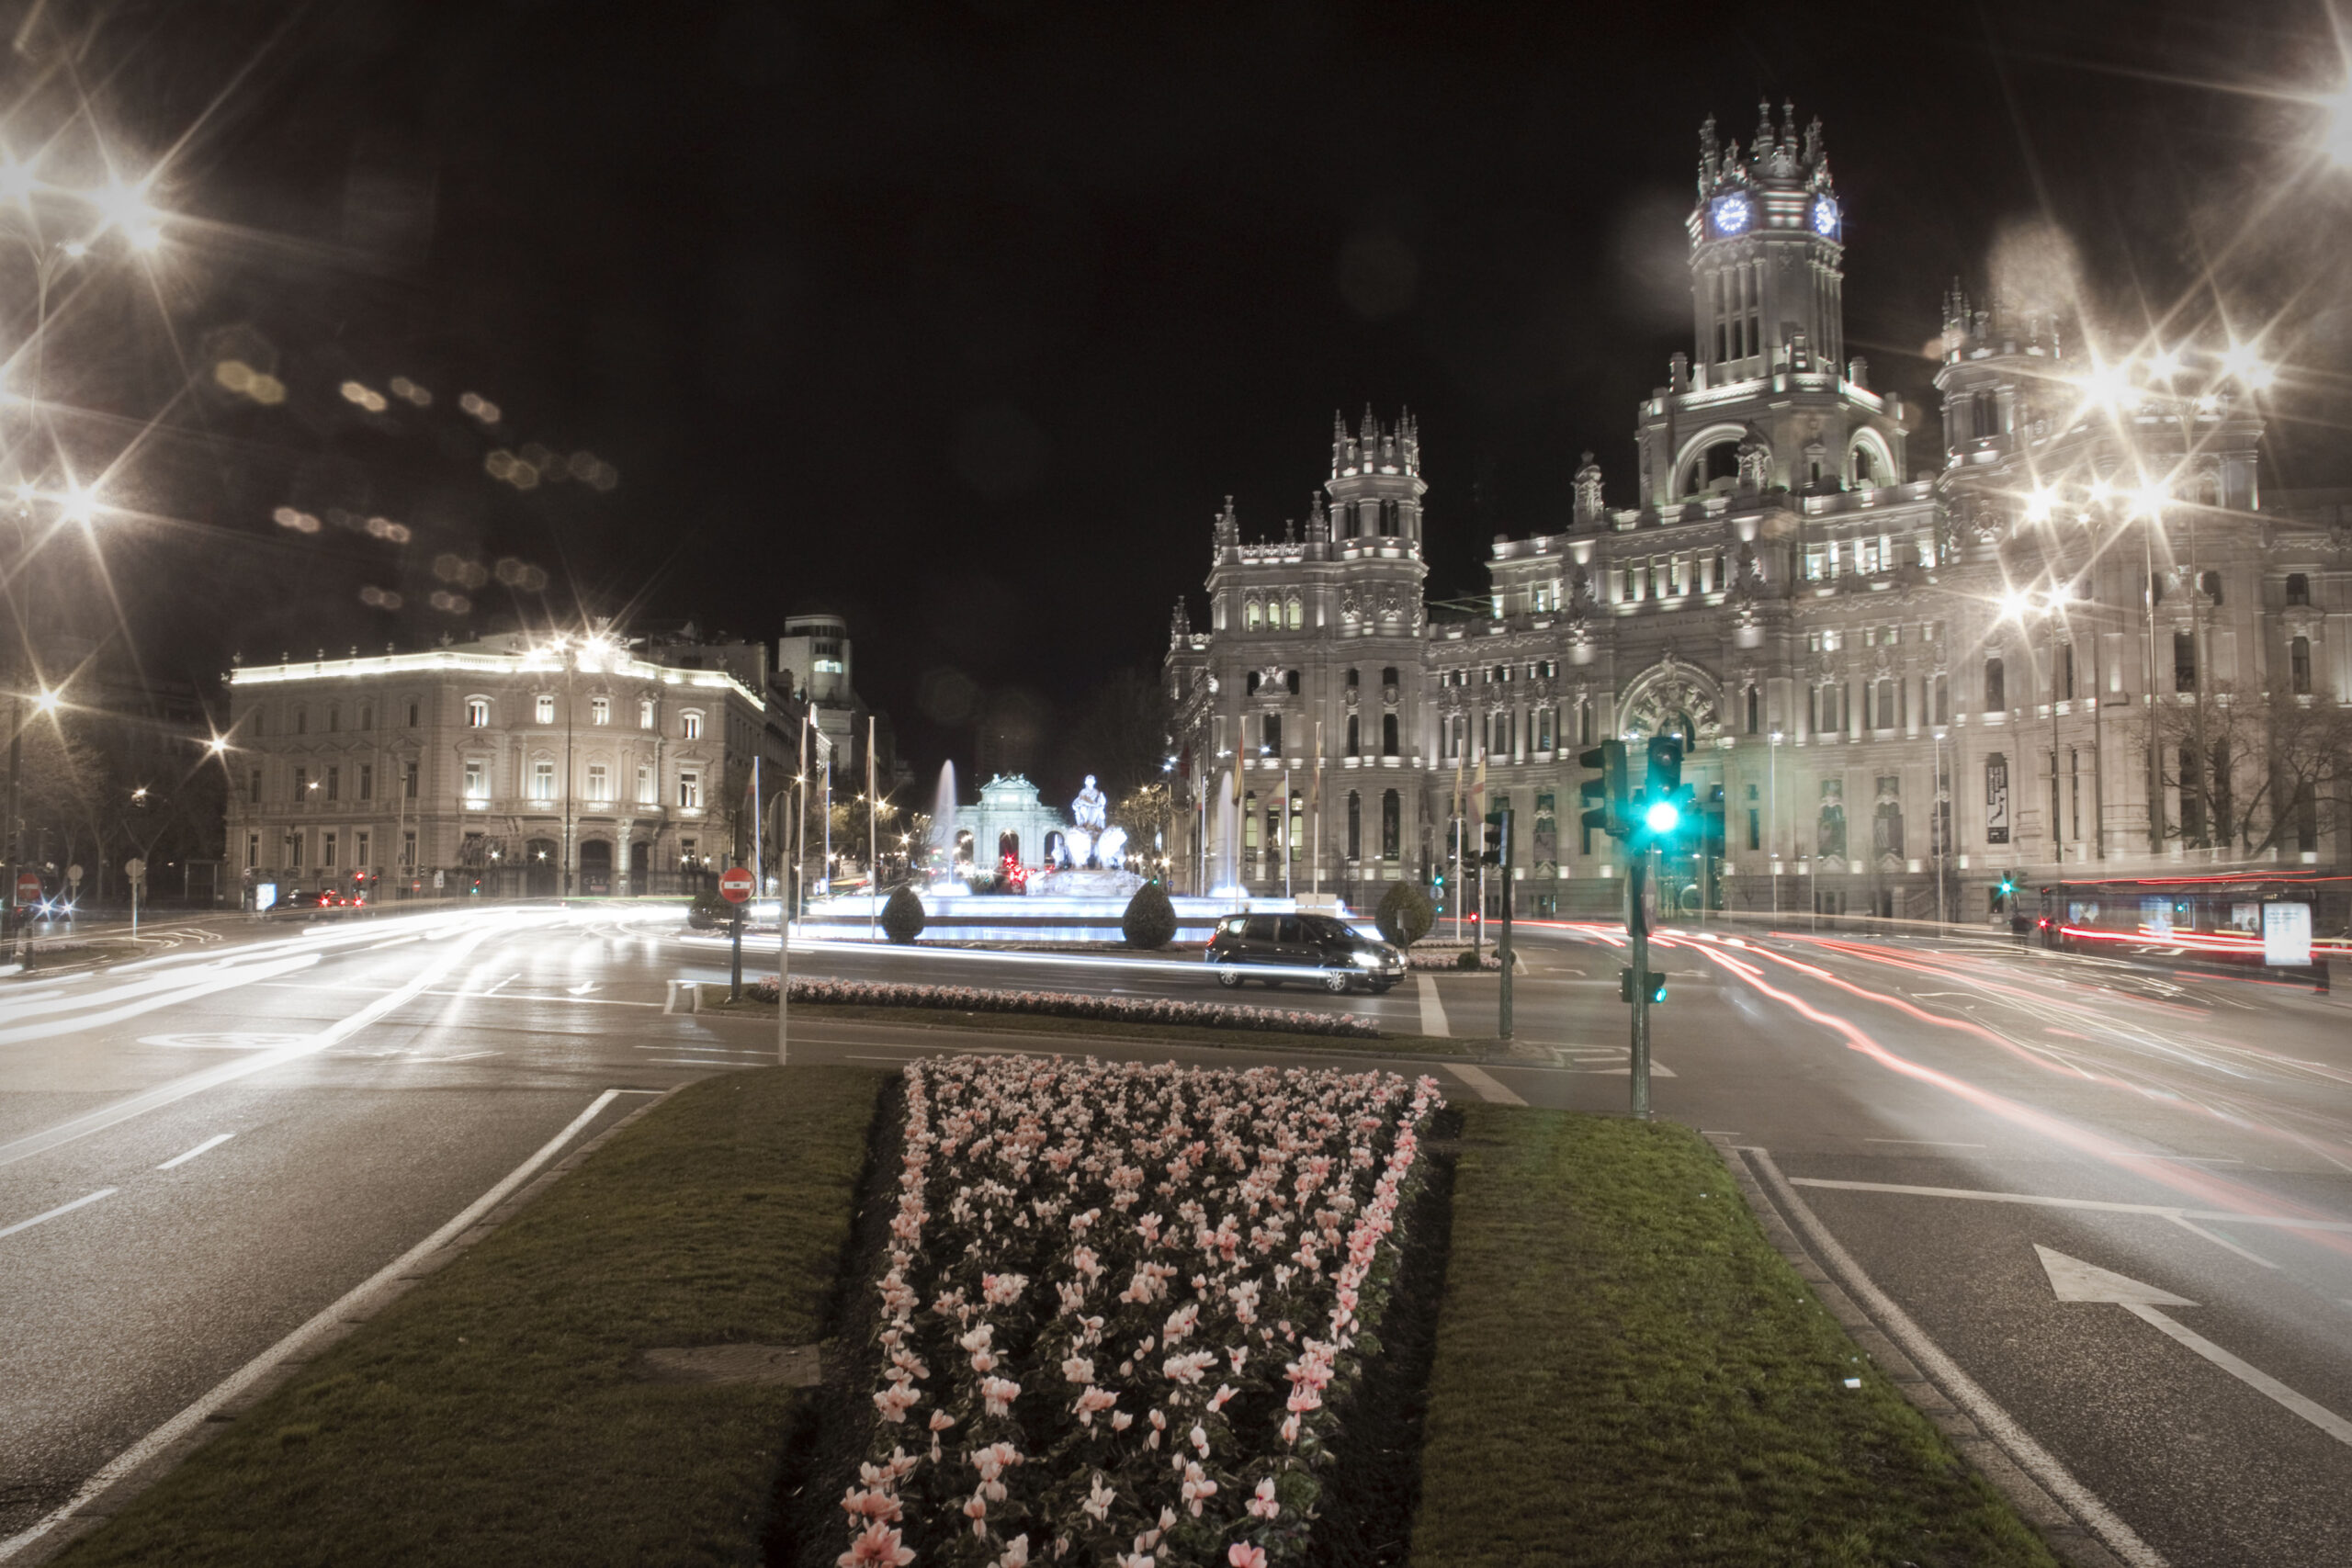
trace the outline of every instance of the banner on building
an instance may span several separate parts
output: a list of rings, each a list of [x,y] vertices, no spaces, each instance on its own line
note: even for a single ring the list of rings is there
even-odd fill
[[[1532,867],[1528,874],[1537,878],[1553,878],[1558,875],[1557,858],[1555,795],[1549,792],[1539,792],[1535,797],[1535,810],[1532,839]]]
[[[2010,797],[2008,768],[2004,754],[1995,754],[1987,758],[1985,768],[1986,840],[1987,844],[2004,845],[2010,842]]]

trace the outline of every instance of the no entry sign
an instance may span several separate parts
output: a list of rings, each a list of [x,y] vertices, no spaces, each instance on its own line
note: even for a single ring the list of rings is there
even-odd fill
[[[41,901],[44,894],[43,883],[38,874],[30,871],[23,871],[18,874],[16,883],[16,900],[19,905],[36,904]]]
[[[754,885],[752,874],[748,869],[738,867],[725,872],[719,880],[718,888],[721,896],[729,902],[739,904],[745,902],[752,897]]]

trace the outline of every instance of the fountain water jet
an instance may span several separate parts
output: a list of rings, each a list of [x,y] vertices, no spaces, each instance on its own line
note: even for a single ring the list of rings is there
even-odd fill
[[[939,855],[942,867],[949,875],[953,874],[957,836],[956,819],[957,805],[956,778],[954,764],[951,761],[943,763],[935,790],[929,831],[929,847]]]

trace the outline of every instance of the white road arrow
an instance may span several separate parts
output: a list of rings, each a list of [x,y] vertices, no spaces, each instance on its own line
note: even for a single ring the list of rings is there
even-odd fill
[[[2035,1247],[2057,1300],[2064,1302],[2114,1303],[2341,1442],[2352,1447],[2352,1424],[2168,1316],[2160,1307],[2192,1307],[2197,1303],[2037,1244]]]

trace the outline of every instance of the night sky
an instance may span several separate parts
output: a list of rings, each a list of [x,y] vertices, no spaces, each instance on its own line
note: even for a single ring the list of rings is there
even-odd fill
[[[2213,333],[2220,310],[2284,359],[2267,483],[2343,483],[2350,174],[2314,165],[2312,95],[2343,77],[2328,10],[2310,5],[1668,6],[920,5],[89,5],[53,0],[1,79],[11,150],[77,146],[59,115],[79,102],[135,170],[171,152],[160,194],[182,212],[154,280],[95,275],[59,313],[50,394],[82,411],[71,440],[95,464],[140,441],[109,489],[168,522],[122,519],[101,545],[148,667],[199,674],[248,660],[606,614],[771,638],[803,606],[851,615],[861,680],[921,766],[970,756],[973,718],[993,703],[1069,713],[1111,669],[1157,666],[1174,596],[1199,598],[1214,512],[1233,493],[1248,536],[1280,533],[1326,473],[1332,411],[1411,407],[1422,421],[1434,592],[1477,592],[1487,540],[1561,526],[1579,451],[1598,453],[1616,503],[1631,503],[1632,414],[1689,330],[1683,235],[1702,118],[1747,141],[1760,93],[1821,119],[1848,221],[1848,339],[1913,410],[1913,468],[1938,462],[1928,346],[1947,280],[2059,301],[2079,286],[2101,333],[2129,335],[2147,313]],[[500,480],[484,458],[534,445],[618,482]],[[275,378],[282,401],[220,381],[224,359]],[[22,269],[4,274],[13,344],[30,321]],[[469,390],[496,404],[495,424],[458,406]],[[424,407],[387,390],[399,375],[431,393]]]

